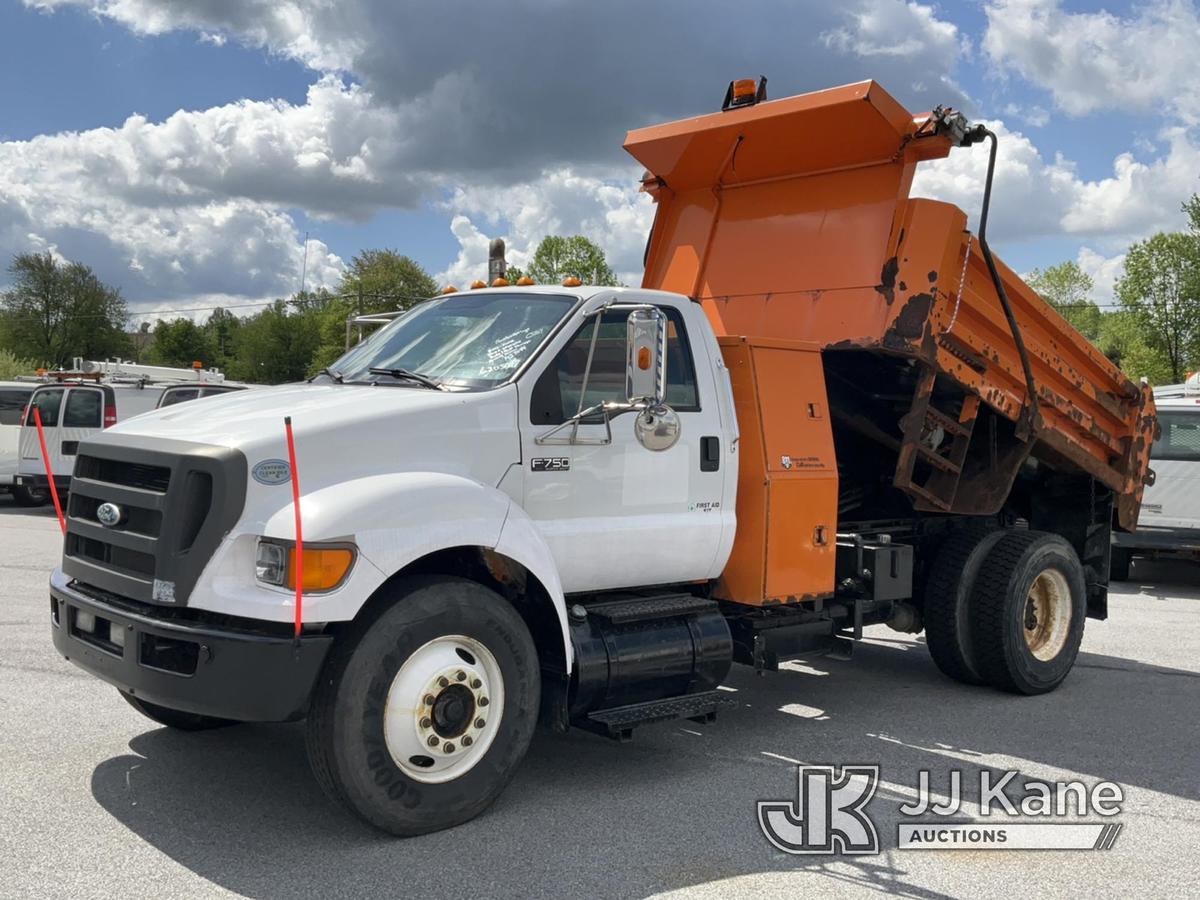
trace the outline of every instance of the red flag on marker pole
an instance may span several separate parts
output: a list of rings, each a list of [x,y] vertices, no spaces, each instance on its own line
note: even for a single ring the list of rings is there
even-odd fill
[[[66,530],[65,520],[56,487],[46,443],[39,407],[34,404],[33,412],[39,440],[40,448],[51,495],[61,531],[65,536]]]
[[[300,502],[300,492],[294,439],[291,416],[286,416],[284,421],[287,443],[288,456],[292,489],[295,525],[295,615],[294,636],[298,640],[301,633],[302,619],[303,577],[304,573],[303,542]]]

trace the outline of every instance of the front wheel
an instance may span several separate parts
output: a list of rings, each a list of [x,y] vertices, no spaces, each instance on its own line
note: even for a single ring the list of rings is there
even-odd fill
[[[369,624],[357,626],[341,637],[319,680],[307,721],[307,746],[313,771],[327,794],[376,827],[401,836],[419,835],[458,825],[483,812],[507,785],[528,748],[536,722],[540,697],[540,675],[536,650],[524,621],[508,602],[482,585],[460,578],[438,576],[411,578],[389,588],[388,607]]]
[[[1032,531],[1012,531],[999,540],[986,556],[972,596],[972,644],[979,675],[996,687],[1024,694],[1039,694],[1053,690],[1065,679],[1076,659],[1082,639],[1086,609],[1086,583],[1082,566],[1073,547],[1057,535]]]

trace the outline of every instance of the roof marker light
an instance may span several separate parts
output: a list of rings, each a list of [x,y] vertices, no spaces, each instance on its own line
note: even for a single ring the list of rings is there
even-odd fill
[[[497,276],[491,283],[490,287],[497,288],[506,287],[510,285],[510,282],[502,276]]]
[[[470,284],[470,288],[473,290],[487,287],[486,283],[482,280],[476,279]]]
[[[582,281],[576,276],[568,276],[562,280],[562,286],[569,287],[578,287],[582,285]]]
[[[531,277],[527,275],[523,275],[515,282],[519,286],[531,286],[536,284],[535,280]]]

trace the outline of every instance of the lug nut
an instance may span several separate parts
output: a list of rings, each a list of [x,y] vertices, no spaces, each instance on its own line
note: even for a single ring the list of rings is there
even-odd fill
[[[486,720],[482,718],[476,719],[474,724],[476,728],[482,729],[486,725]]]
[[[449,742],[444,745],[444,751],[447,753],[452,753],[455,749],[455,745],[451,742]]]
[[[473,740],[469,735],[462,737],[461,742],[462,746],[467,747],[472,746]]]
[[[489,702],[488,698],[486,697],[479,697],[477,702],[480,707],[484,707],[488,706]]]
[[[443,676],[439,678],[438,683],[440,687],[444,688],[449,685],[449,680]]]
[[[456,674],[456,680],[460,682],[464,681],[466,678],[466,673],[460,670]]]
[[[470,683],[470,687],[473,689],[477,689],[481,687],[482,683],[480,679],[477,678],[473,678]]]
[[[428,739],[427,743],[431,747],[435,747],[440,743],[439,738],[435,735],[431,735]]]
[[[431,718],[427,717],[423,717],[420,721],[420,726],[423,728],[427,728],[431,727],[432,723]]]
[[[434,704],[435,700],[434,696],[432,694],[428,694],[424,696],[423,701],[424,705],[431,706]]]

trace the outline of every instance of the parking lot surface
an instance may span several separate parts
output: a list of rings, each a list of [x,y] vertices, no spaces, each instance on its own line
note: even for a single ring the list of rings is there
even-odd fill
[[[452,831],[404,841],[379,834],[326,802],[308,771],[301,725],[247,726],[190,734],[169,731],[139,716],[109,687],[62,660],[50,643],[46,579],[61,550],[52,510],[23,511],[0,495],[0,858],[5,861],[0,897],[641,897],[653,895],[762,898],[892,893],[914,898],[1052,896],[1200,897],[1200,565],[1138,562],[1130,583],[1113,586],[1108,622],[1089,621],[1080,658],[1064,686],[1048,696],[1025,698],[954,684],[938,674],[920,639],[874,628],[849,662],[820,657],[765,677],[735,666],[727,685],[738,703],[713,723],[651,726],[623,746],[586,733],[539,734],[518,776],[488,814]],[[1126,793],[1118,842],[1108,851],[903,851],[895,849],[900,804],[909,799],[922,769],[943,792],[953,769],[977,787],[979,770],[1019,770],[1024,779],[1117,781]],[[756,801],[795,799],[796,763],[879,764],[883,783],[870,808],[882,838],[883,853],[861,857],[789,856],[770,846],[757,825]]]

